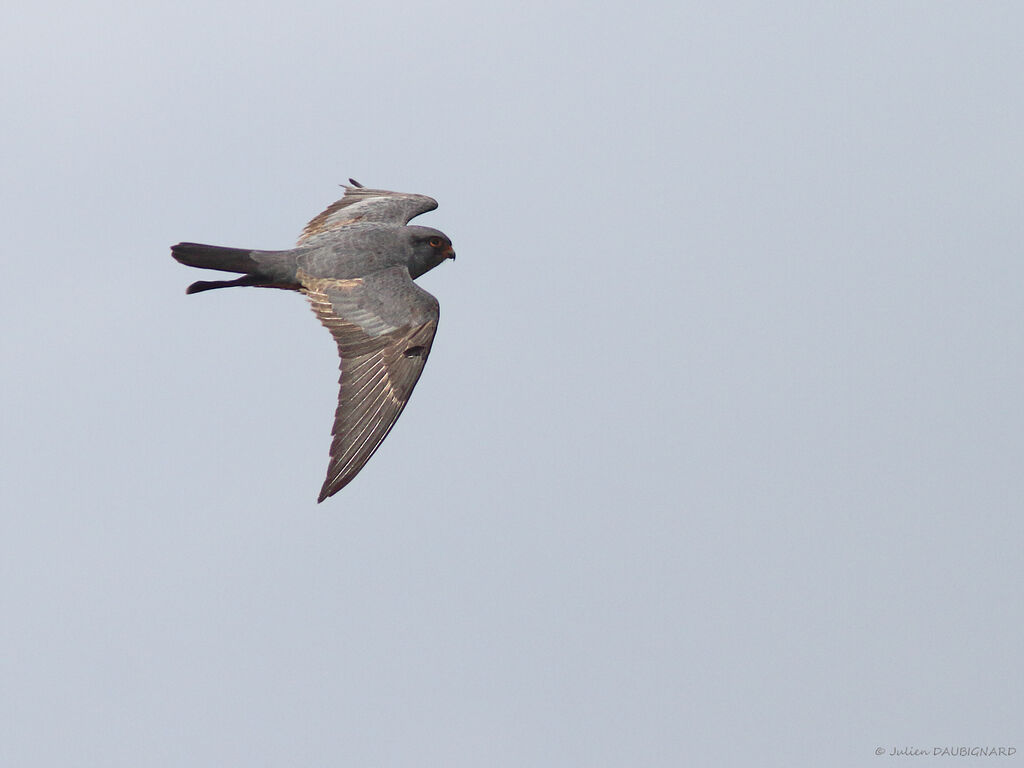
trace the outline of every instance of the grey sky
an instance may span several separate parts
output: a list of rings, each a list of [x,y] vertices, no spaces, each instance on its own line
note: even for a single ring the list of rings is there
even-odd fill
[[[1024,752],[1024,521],[1022,181],[1024,150],[1024,10],[1016,3],[673,3],[586,3],[318,3],[23,3],[0,11],[4,91],[2,372],[5,407],[0,442],[0,764],[15,766],[469,766],[892,765],[876,747],[1013,746]],[[365,184],[436,196],[441,208],[420,220],[451,235],[460,258],[419,281],[441,300],[441,324],[426,372],[395,430],[353,484],[318,508],[338,379],[333,342],[298,295],[242,289],[185,297],[195,273],[171,261],[168,245],[181,240],[266,248],[288,247],[351,175]],[[1015,758],[959,759],[957,765],[1019,764]]]

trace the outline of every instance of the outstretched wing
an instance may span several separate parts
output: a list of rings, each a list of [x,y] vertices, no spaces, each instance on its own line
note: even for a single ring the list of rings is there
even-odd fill
[[[351,186],[345,185],[345,194],[307,224],[298,241],[300,246],[310,238],[358,222],[378,222],[405,225],[414,217],[437,208],[437,202],[433,198],[423,195],[392,192],[386,190],[366,189],[350,178]]]
[[[300,271],[299,278],[317,316],[335,338],[341,359],[340,393],[334,421],[328,471],[318,501],[331,496],[351,481],[378,448],[403,410],[426,362],[437,327],[440,309],[436,298],[416,285],[405,267],[398,266],[360,278],[346,280],[313,278]]]

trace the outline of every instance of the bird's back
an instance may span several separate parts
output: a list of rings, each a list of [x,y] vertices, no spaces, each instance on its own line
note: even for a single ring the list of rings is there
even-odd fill
[[[364,276],[398,265],[407,266],[410,254],[403,232],[407,227],[393,224],[371,223],[360,223],[338,230],[327,232],[309,240],[294,251],[297,267],[310,276],[321,278],[349,279]]]

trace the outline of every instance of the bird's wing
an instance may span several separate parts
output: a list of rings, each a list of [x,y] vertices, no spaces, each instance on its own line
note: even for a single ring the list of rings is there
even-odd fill
[[[351,186],[345,185],[345,194],[307,224],[298,241],[299,246],[314,236],[359,222],[375,222],[405,225],[414,217],[437,208],[436,200],[424,195],[401,193],[384,190],[366,189],[350,178]]]
[[[437,327],[440,309],[436,298],[416,285],[405,267],[398,266],[356,279],[317,279],[300,272],[299,279],[317,317],[336,339],[341,360],[340,392],[333,428],[328,472],[318,500],[323,501],[350,482],[378,448],[403,410],[426,362]]]

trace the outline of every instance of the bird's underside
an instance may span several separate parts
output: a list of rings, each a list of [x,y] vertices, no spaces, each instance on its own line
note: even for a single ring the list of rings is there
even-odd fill
[[[334,337],[341,360],[340,390],[333,427],[328,473],[317,501],[322,501],[347,485],[368,461],[395,424],[421,374],[433,342],[440,314],[437,299],[414,283],[413,277],[454,256],[449,239],[437,230],[407,226],[410,219],[437,206],[430,197],[361,188],[354,180],[342,199],[332,204],[305,227],[296,249],[288,251],[256,251],[183,243],[172,247],[172,256],[190,266],[244,273],[242,277],[228,281],[197,282],[188,288],[190,293],[231,286],[277,287],[305,293],[317,317]]]

